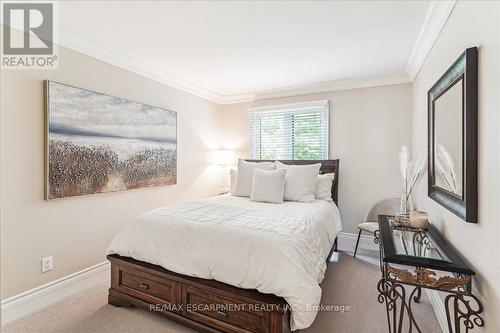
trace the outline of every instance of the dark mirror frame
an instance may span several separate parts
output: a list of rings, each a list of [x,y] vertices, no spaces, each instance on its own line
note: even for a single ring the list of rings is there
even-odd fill
[[[467,222],[478,223],[478,193],[477,184],[478,176],[477,169],[478,149],[477,145],[478,125],[478,50],[476,46],[467,49],[439,79],[428,92],[428,196]],[[462,197],[435,185],[435,117],[434,102],[458,81],[463,77],[462,118],[462,157],[463,193]]]

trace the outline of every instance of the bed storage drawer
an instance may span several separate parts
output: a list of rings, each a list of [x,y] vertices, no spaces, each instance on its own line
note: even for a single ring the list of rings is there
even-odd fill
[[[126,290],[129,293],[140,299],[158,304],[170,304],[175,303],[175,289],[172,285],[173,283],[171,280],[150,274],[146,276],[144,273],[129,267],[120,266],[118,289]]]
[[[212,293],[206,292],[200,289],[187,286],[182,286],[182,297],[184,306],[183,311],[183,315],[194,320],[211,323],[213,327],[222,329],[226,332],[268,332],[269,320],[269,316],[262,309],[262,305],[234,300]]]
[[[178,274],[164,269],[158,266],[116,255],[109,255],[108,258],[111,262],[111,287],[109,291],[108,303],[117,306],[136,306],[160,314],[198,331],[208,333],[286,333],[290,332],[288,325],[289,318],[285,300],[273,295],[261,294],[254,290],[241,289],[212,280],[206,280]]]

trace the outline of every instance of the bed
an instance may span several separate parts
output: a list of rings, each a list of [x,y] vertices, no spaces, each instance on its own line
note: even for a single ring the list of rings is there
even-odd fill
[[[321,163],[320,173],[335,173],[335,178],[331,188],[332,202],[317,200],[311,203],[286,202],[282,204],[273,204],[253,202],[246,198],[224,195],[193,202],[181,203],[158,208],[144,214],[124,229],[113,239],[108,250],[108,258],[111,263],[111,284],[108,297],[108,303],[117,306],[134,306],[164,315],[173,320],[202,332],[262,332],[279,333],[308,327],[314,319],[321,296],[320,284],[324,276],[329,258],[336,245],[336,238],[341,229],[340,219],[337,207],[339,160],[322,160],[318,161],[281,161],[286,164],[306,164]]]

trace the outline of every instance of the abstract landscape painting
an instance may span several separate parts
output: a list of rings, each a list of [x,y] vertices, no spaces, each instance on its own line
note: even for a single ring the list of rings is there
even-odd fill
[[[47,142],[47,185],[46,198],[51,199],[156,186],[175,184],[177,177],[177,145],[176,112],[94,92],[46,80]]]

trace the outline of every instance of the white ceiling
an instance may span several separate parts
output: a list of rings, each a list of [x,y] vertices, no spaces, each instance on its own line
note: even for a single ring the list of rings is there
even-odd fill
[[[101,1],[59,2],[60,40],[62,44],[94,56],[112,53],[119,65],[133,67],[157,79],[170,82],[179,87],[187,86],[193,92],[210,98],[249,95],[293,87],[364,77],[386,77],[408,78],[404,72],[429,7],[429,1],[217,1]]]

